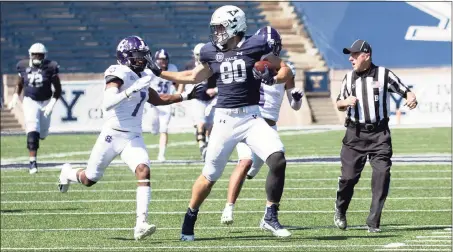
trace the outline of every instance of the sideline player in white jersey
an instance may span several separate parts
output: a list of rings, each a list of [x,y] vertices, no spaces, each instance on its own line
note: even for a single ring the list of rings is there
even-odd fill
[[[171,104],[166,106],[150,106],[152,115],[152,129],[151,133],[155,135],[160,133],[159,148],[157,159],[159,161],[165,161],[165,153],[168,142],[168,126],[170,122],[171,116]],[[170,81],[163,79],[159,77],[154,77],[151,83],[151,87],[159,94],[173,94],[176,90],[174,84]],[[160,68],[166,71],[170,71],[177,72],[178,70],[175,65],[170,63],[170,58],[168,53],[165,49],[161,49],[155,52],[155,59]]]
[[[110,66],[105,72],[105,88],[102,106],[104,111],[105,121],[100,134],[92,150],[86,169],[73,169],[69,163],[63,165],[59,179],[59,190],[63,193],[68,191],[70,183],[80,183],[89,187],[93,185],[101,179],[107,167],[115,157],[120,156],[123,161],[136,176],[137,180],[136,202],[136,225],[134,229],[134,239],[139,240],[154,233],[156,229],[155,225],[148,224],[148,206],[151,196],[149,159],[147,150],[142,137],[142,119],[144,103],[148,102],[156,106],[170,104],[193,98],[193,93],[188,93],[170,95],[166,94],[158,95],[156,91],[149,88],[151,80],[155,77],[149,69],[145,69],[147,62],[144,56],[150,53],[148,45],[138,36],[130,36],[123,39],[117,47],[117,65]]]
[[[296,73],[293,63],[287,62],[293,74],[292,78],[282,85],[268,85],[262,84],[260,91],[260,110],[261,114],[267,123],[275,130],[277,130],[276,122],[278,121],[280,110],[282,104],[285,91],[291,108],[297,111],[301,108],[302,103],[303,91],[295,86],[294,78]],[[221,218],[221,223],[229,225],[233,223],[233,213],[234,205],[238,197],[246,176],[250,180],[257,174],[264,163],[246,144],[241,142],[236,146],[239,160],[237,165],[230,178],[226,205]],[[282,40],[280,35],[277,30],[269,26],[257,30],[256,35],[260,35],[265,36],[272,47],[274,55],[279,56],[282,48]]]
[[[46,47],[40,43],[34,43],[29,50],[29,59],[25,59],[18,62],[16,67],[19,75],[17,80],[16,89],[12,98],[8,105],[8,109],[12,109],[16,106],[22,91],[24,88],[23,109],[27,138],[27,148],[29,151],[29,173],[34,174],[38,172],[37,155],[40,140],[44,140],[48,136],[52,111],[57,101],[61,95],[61,83],[58,75],[59,71],[59,66],[57,62],[46,59],[47,51]],[[53,85],[55,91],[52,93],[51,85]]]
[[[203,85],[203,89],[200,89],[191,103],[191,113],[196,130],[195,134],[197,143],[198,143],[202,160],[204,161],[205,159],[207,148],[207,144],[209,140],[210,133],[212,129],[214,109],[211,108],[212,103],[215,103],[216,99],[217,92],[217,88],[213,87],[209,87],[210,82],[204,81],[198,84]],[[186,65],[185,70],[191,70],[202,63],[199,62],[201,48],[206,44],[200,43],[194,47],[193,52],[193,59]],[[178,86],[178,93],[185,89],[187,91],[193,88],[194,84],[190,85],[185,85],[183,84]]]
[[[284,187],[286,164],[283,145],[277,132],[270,127],[261,116],[259,109],[260,91],[261,82],[267,85],[273,85],[277,83],[284,83],[292,77],[291,70],[279,57],[273,54],[267,39],[259,35],[245,36],[247,26],[245,13],[238,7],[230,5],[226,5],[217,9],[213,14],[210,21],[211,35],[211,43],[207,43],[201,50],[200,57],[201,64],[190,72],[173,72],[163,71],[154,63],[148,65],[155,75],[179,83],[198,83],[209,78],[215,80],[218,92],[214,118],[214,124],[209,141],[204,168],[192,187],[192,196],[182,225],[181,240],[186,241],[194,241],[194,229],[200,207],[210,192],[214,184],[221,176],[228,160],[236,145],[240,142],[245,142],[269,167],[269,171],[265,186],[267,199],[264,215],[260,223],[260,227],[271,232],[278,237],[288,237],[292,234],[281,225],[278,219],[278,210]],[[254,68],[255,62],[266,58],[277,71],[272,71],[266,67],[263,73]]]

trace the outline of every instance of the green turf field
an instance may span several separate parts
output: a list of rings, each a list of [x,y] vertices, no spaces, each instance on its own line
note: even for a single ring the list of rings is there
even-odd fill
[[[371,201],[370,179],[372,169],[367,165],[358,184],[348,214],[349,230],[342,231],[333,227],[333,210],[340,165],[314,163],[288,164],[286,184],[279,214],[280,222],[289,228],[293,235],[288,239],[278,239],[259,229],[258,224],[262,216],[266,197],[264,187],[266,172],[260,172],[255,179],[246,181],[235,209],[235,222],[231,227],[220,224],[221,212],[225,203],[227,185],[233,166],[228,165],[221,180],[217,182],[208,199],[201,208],[195,232],[197,241],[190,243],[178,241],[182,222],[190,196],[192,184],[201,171],[202,165],[165,165],[153,164],[151,173],[152,185],[152,200],[150,206],[150,221],[159,227],[154,235],[145,240],[137,242],[133,240],[133,228],[135,224],[135,178],[125,166],[116,166],[108,168],[102,181],[89,189],[73,184],[67,194],[60,194],[56,187],[59,171],[55,169],[41,169],[38,174],[31,176],[26,169],[1,169],[1,251],[31,250],[44,251],[229,251],[451,251],[452,202],[451,183],[452,167],[448,164],[394,164],[390,192],[382,218],[382,234],[368,234],[364,228]],[[395,155],[410,154],[422,155],[451,153],[451,128],[431,129],[394,129],[392,133]],[[282,135],[289,157],[338,155],[344,131],[332,131],[323,133]],[[51,136],[42,143],[38,160],[85,160],[97,136],[93,135]],[[171,135],[170,142],[184,144],[167,148],[167,159],[198,159],[198,151],[192,134]],[[25,137],[1,137],[1,160],[18,159],[25,156]],[[158,142],[158,138],[147,135],[145,139],[147,144],[152,145]],[[157,149],[150,147],[150,157],[154,160]],[[62,157],[55,156],[64,153]]]

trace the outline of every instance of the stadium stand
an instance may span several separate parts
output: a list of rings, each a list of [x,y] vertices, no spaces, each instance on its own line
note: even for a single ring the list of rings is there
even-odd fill
[[[15,73],[14,67],[18,60],[27,57],[27,50],[32,43],[41,42],[45,44],[50,51],[49,56],[61,64],[61,72],[77,72],[92,73],[103,72],[107,66],[115,62],[115,48],[117,44],[123,37],[134,34],[141,36],[151,45],[151,49],[165,48],[169,50],[174,64],[181,68],[190,59],[193,46],[201,41],[209,42],[209,28],[208,23],[214,9],[228,2],[38,2],[2,2],[1,7],[1,17],[2,25],[1,33],[2,73]],[[267,24],[260,12],[257,2],[236,2],[248,15],[249,31],[255,31],[259,27]]]

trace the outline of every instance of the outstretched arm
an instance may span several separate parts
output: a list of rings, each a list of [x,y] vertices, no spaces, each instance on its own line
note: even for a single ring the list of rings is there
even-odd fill
[[[190,93],[182,92],[184,93],[178,94],[161,94],[159,95],[154,89],[150,88],[149,89],[149,94],[148,103],[149,103],[155,106],[169,105],[175,103],[181,102],[185,100],[189,100],[194,98],[197,91],[198,90],[204,88],[199,84],[194,87]]]
[[[150,55],[146,55],[145,58],[148,62],[147,66],[155,75],[164,79],[169,80],[175,83],[182,84],[192,84],[199,83],[208,78],[213,74],[207,63],[200,64],[192,70],[190,70],[179,72],[162,71],[159,66],[155,63]]]

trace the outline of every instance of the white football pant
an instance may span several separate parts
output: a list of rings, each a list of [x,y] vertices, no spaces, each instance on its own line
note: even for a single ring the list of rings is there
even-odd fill
[[[256,154],[261,160],[266,160],[272,154],[276,152],[284,152],[284,147],[277,132],[269,126],[261,116],[258,105],[254,105],[234,109],[216,108],[214,118],[214,126],[211,134],[206,156],[205,163],[202,173],[209,181],[217,181],[221,176],[228,160],[235,147],[239,142],[243,142],[251,148],[252,152]]]
[[[40,138],[42,139],[46,138],[49,132],[50,123],[51,119],[51,114],[47,117],[44,116],[44,112],[40,110],[49,103],[50,99],[45,101],[38,101],[34,100],[30,97],[24,96],[23,103],[23,110],[25,122],[26,132],[27,133],[35,131],[40,133]]]
[[[103,128],[92,150],[85,173],[87,178],[92,181],[99,181],[102,177],[107,166],[119,155],[124,163],[127,164],[131,171],[135,174],[135,171],[138,165],[143,164],[150,166],[148,153],[143,139],[141,133],[123,132],[107,128]]]
[[[238,156],[238,160],[252,160],[253,163],[252,166],[247,174],[248,175],[252,177],[255,177],[265,162],[254,153],[252,151],[248,145],[242,142],[240,142],[236,147]],[[273,126],[269,126],[277,132],[277,126],[275,125]]]

